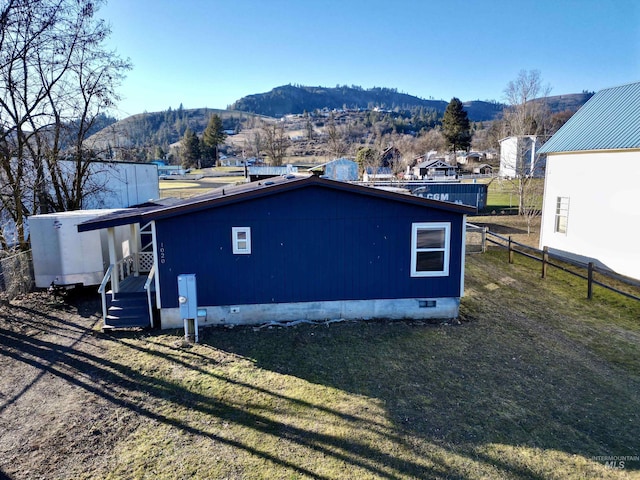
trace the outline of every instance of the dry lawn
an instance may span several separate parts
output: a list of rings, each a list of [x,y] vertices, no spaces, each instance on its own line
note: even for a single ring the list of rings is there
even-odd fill
[[[37,292],[0,307],[0,479],[171,479],[194,478],[277,479],[558,478],[639,478],[640,466],[640,406],[640,304],[597,289],[594,301],[586,301],[582,281],[556,271],[540,281],[538,267],[522,257],[509,266],[502,251],[467,256],[467,295],[462,302],[460,325],[416,322],[354,322],[284,328],[213,328],[202,332],[200,345],[184,345],[178,332],[137,332],[102,334],[99,330],[99,299],[92,291],[62,300]],[[610,468],[601,457],[628,457],[622,469]]]

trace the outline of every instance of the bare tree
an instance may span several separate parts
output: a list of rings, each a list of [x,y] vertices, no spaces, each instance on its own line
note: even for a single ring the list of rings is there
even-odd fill
[[[264,145],[264,149],[269,157],[272,165],[277,166],[282,165],[288,148],[291,142],[285,131],[283,124],[272,122],[264,124],[262,128]]]
[[[87,165],[94,157],[84,143],[97,116],[117,100],[115,89],[130,65],[115,54],[104,49],[103,44],[111,31],[104,22],[94,17],[102,0],[11,0],[0,7],[0,127],[0,208],[10,216],[16,227],[16,240],[21,246],[25,246],[24,223],[28,215],[51,209],[62,210],[80,208],[89,170]],[[71,171],[60,167],[60,160],[71,160],[75,166]]]
[[[395,167],[395,172],[396,174],[407,171],[407,167],[410,167],[413,160],[422,152],[418,152],[416,139],[412,135],[400,134],[391,134],[391,143],[400,151],[400,160]]]
[[[246,137],[248,137],[245,141],[245,147],[248,154],[257,158],[260,158],[262,152],[263,146],[263,138],[259,129],[255,129]]]
[[[510,81],[504,91],[504,95],[507,105],[503,114],[510,135],[543,135],[547,133],[546,125],[550,117],[546,100],[551,91],[551,87],[543,84],[540,71],[536,70],[527,71],[522,69],[515,80]]]
[[[333,158],[342,158],[348,151],[349,147],[345,138],[345,134],[344,129],[339,128],[336,124],[334,115],[331,112],[327,127],[327,133],[328,137],[327,142],[328,155]]]
[[[540,213],[538,207],[532,207],[539,204],[542,193],[540,186],[540,180],[535,178],[543,169],[543,159],[530,148],[535,149],[543,143],[547,132],[546,126],[549,116],[546,100],[551,90],[550,86],[544,86],[539,70],[521,70],[515,80],[509,82],[504,91],[505,99],[508,105],[503,112],[506,132],[511,136],[516,137],[515,156],[509,161],[514,164],[509,166],[515,172],[514,179],[515,192],[519,198],[518,213],[526,217],[529,231],[533,219]],[[541,196],[539,200],[534,199],[537,195]]]
[[[421,135],[417,138],[417,142],[416,148],[418,154],[424,154],[430,151],[443,151],[446,147],[446,141],[442,133],[439,129],[434,128],[420,134]]]
[[[525,219],[527,226],[527,235],[531,234],[531,228],[534,220],[539,217],[542,213],[543,185],[543,181],[531,181],[523,191],[522,189],[520,204],[520,213]]]

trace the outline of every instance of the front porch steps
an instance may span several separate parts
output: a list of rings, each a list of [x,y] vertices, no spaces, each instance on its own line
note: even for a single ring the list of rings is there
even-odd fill
[[[146,328],[150,326],[148,303],[146,293],[119,293],[108,302],[107,316],[103,327],[103,331],[125,328]]]
[[[129,277],[120,283],[120,291],[114,295],[112,291],[107,292],[107,313],[102,330],[109,331],[120,329],[137,328],[147,328],[151,327],[147,294],[143,287],[147,276],[141,277]],[[155,291],[152,290],[152,305],[155,305]]]

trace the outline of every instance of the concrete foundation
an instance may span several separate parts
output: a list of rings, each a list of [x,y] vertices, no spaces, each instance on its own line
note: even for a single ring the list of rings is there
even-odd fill
[[[282,322],[289,322],[298,320],[319,321],[342,319],[352,320],[387,319],[395,320],[406,319],[449,319],[458,317],[460,298],[418,298],[416,299],[387,299],[340,301],[304,302],[297,303],[277,304],[226,305],[218,306],[199,306],[199,326],[218,325],[257,325],[273,321]],[[183,320],[180,316],[179,308],[166,308],[161,310],[161,325],[163,329],[183,328]]]

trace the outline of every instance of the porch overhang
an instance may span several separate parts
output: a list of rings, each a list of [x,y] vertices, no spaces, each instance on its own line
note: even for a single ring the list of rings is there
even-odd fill
[[[137,208],[135,209],[125,209],[101,216],[95,218],[89,221],[78,224],[77,228],[79,232],[84,232],[111,228],[119,226],[128,225],[141,224],[146,223],[143,218],[145,211],[142,209]]]

